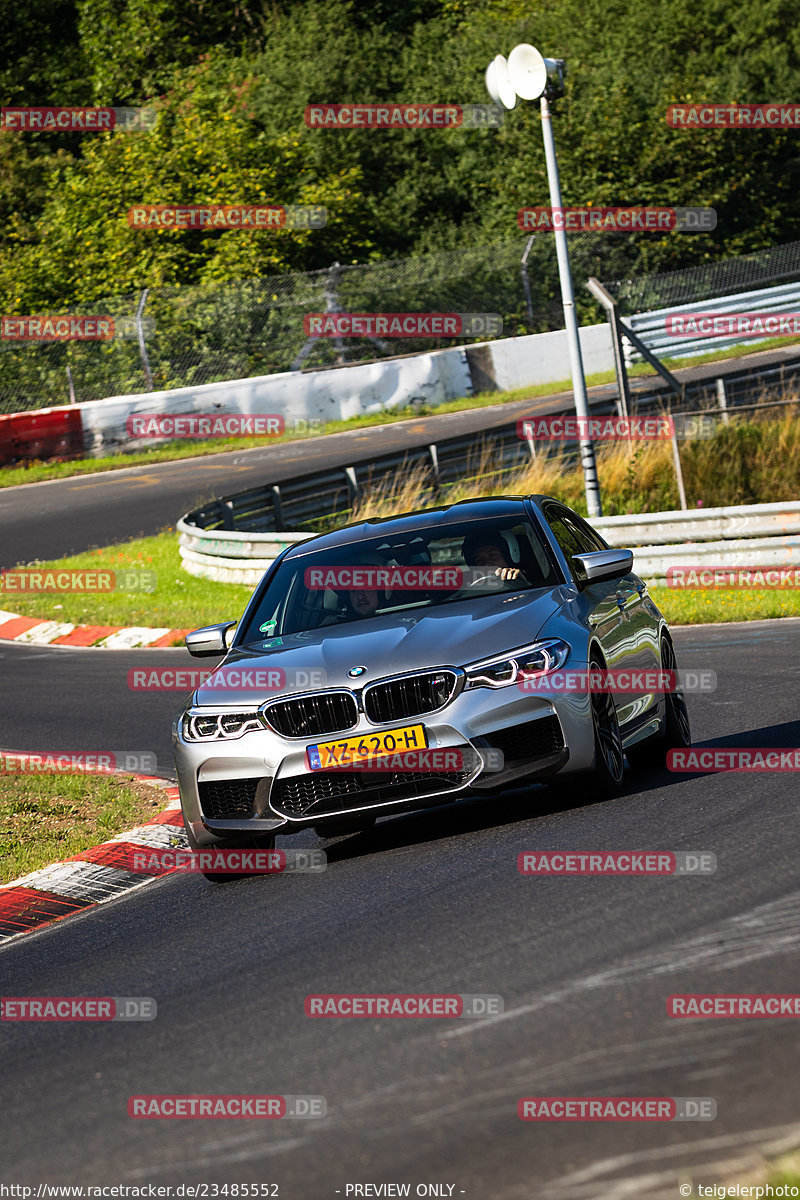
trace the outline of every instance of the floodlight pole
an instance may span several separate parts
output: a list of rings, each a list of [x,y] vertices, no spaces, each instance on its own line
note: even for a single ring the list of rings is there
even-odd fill
[[[566,233],[561,221],[554,230],[563,309],[568,343],[576,413],[579,419],[579,426],[588,431],[589,411],[567,243]],[[540,99],[542,127],[551,204],[553,210],[563,210],[559,175],[548,98],[543,94]],[[584,435],[579,438],[588,516],[603,516],[593,442],[591,438]]]

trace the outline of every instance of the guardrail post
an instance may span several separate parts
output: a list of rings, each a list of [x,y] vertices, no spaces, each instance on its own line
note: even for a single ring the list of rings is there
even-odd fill
[[[681,508],[684,512],[688,507],[682,471],[682,467],[678,445],[677,432],[674,421],[670,414],[671,428],[671,439],[674,464]]]
[[[622,324],[619,317],[618,304],[596,277],[590,277],[586,286],[606,311],[610,328],[618,388],[618,415],[627,419],[630,411],[630,390],[622,342]]]
[[[282,532],[284,528],[282,504],[280,489],[279,485],[272,485],[271,488],[275,526],[276,532]]]
[[[349,497],[349,502],[352,508],[358,499],[360,494],[360,490],[358,482],[355,467],[349,466],[344,468],[345,473],[348,485]]]
[[[520,262],[521,277],[525,296],[528,319],[528,332],[533,334],[534,317],[532,297],[528,272],[528,255],[533,244],[535,235],[531,235],[528,240]]]
[[[435,488],[438,492],[440,485],[440,472],[438,456],[438,449],[436,444],[429,444],[428,449],[430,455]]]
[[[143,311],[146,303],[149,289],[144,289],[141,294],[138,307],[135,316],[135,322],[137,331],[138,343],[148,390],[153,391],[153,378],[146,347],[142,318]]]
[[[722,419],[725,424],[729,424],[730,418],[727,406],[727,399],[724,378],[718,377],[716,383],[716,391],[720,409],[722,413]]]

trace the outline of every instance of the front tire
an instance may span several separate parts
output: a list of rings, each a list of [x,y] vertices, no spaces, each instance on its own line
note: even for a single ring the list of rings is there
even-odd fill
[[[657,737],[627,751],[628,758],[632,766],[637,769],[645,769],[665,766],[668,753],[671,749],[691,747],[691,732],[687,706],[682,690],[677,689],[665,694],[665,718],[663,730]],[[671,640],[665,636],[661,644],[661,656],[662,670],[668,670],[677,674],[676,657]]]
[[[612,694],[592,691],[590,696],[595,746],[595,766],[590,776],[595,794],[603,798],[611,797],[617,793],[622,785],[624,773],[624,753],[615,704]],[[603,671],[604,667],[596,660],[590,663],[590,672],[596,670]]]

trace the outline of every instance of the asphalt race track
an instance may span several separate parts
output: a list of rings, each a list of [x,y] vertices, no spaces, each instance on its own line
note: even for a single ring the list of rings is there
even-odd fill
[[[7,996],[115,995],[156,997],[159,1017],[148,1023],[3,1023],[0,1088],[5,1179],[27,1183],[156,1185],[276,1183],[281,1200],[345,1196],[349,1184],[437,1184],[435,1195],[478,1198],[677,1197],[683,1180],[709,1182],[800,1138],[800,1048],[792,1019],[668,1020],[665,999],[674,992],[800,992],[800,842],[796,775],[680,775],[627,776],[624,795],[600,804],[580,794],[556,800],[543,788],[382,821],[372,832],[328,842],[329,868],[321,875],[256,877],[217,884],[176,874],[36,934],[24,936],[0,950],[0,991]],[[169,773],[169,719],[181,697],[128,693],[124,674],[131,664],[184,666],[184,651],[101,652],[6,645],[2,650],[1,743],[13,749],[153,749]],[[715,746],[797,746],[800,681],[800,621],[678,630],[678,664],[717,671],[717,692],[689,697],[695,742]],[[718,873],[702,878],[525,878],[515,868],[520,850],[559,849],[697,849],[718,855]],[[127,1115],[127,1098],[140,1093],[305,1094],[327,1098],[327,1119],[264,1122],[133,1121]],[[308,992],[405,992],[490,993],[504,997],[505,1014],[488,1020],[311,1020],[303,1014]],[[516,1115],[517,1100],[526,1095],[712,1096],[719,1115],[708,1123],[523,1123]],[[302,845],[323,845],[309,832]]]
[[[182,514],[216,496],[261,485],[283,482],[305,472],[369,463],[377,454],[397,452],[448,437],[490,435],[492,430],[533,414],[575,411],[572,391],[537,398],[357,429],[336,434],[177,461],[147,465],[0,490],[0,570],[37,559],[47,560],[141,536],[150,536],[174,525]],[[691,389],[713,388],[716,377],[730,369],[739,374],[753,372],[757,380],[791,368],[797,353],[792,347],[749,354],[745,364],[739,359],[680,369],[676,375]],[[588,388],[589,404],[603,412],[611,411],[617,396],[616,386],[602,385]],[[633,399],[660,387],[647,378],[631,381]]]
[[[0,522],[4,531],[0,545],[0,570],[35,558],[46,560],[137,537],[153,535],[174,524],[182,514],[216,496],[269,483],[281,483],[303,473],[368,462],[377,454],[397,452],[442,438],[472,434],[479,436],[531,414],[572,409],[572,393],[392,423],[325,436],[182,460],[135,467],[0,490]],[[607,405],[616,392],[609,385],[591,389],[591,403]]]

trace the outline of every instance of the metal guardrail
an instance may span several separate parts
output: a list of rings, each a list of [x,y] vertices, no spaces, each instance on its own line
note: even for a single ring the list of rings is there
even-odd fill
[[[729,506],[699,510],[621,515],[594,519],[593,523],[611,546],[635,548],[635,571],[651,583],[664,583],[669,567],[784,567],[800,565],[800,501],[746,506]],[[199,530],[184,518],[177,522],[183,566],[189,573],[221,581],[256,585],[269,565],[285,547],[313,536],[310,532],[248,534],[232,531]]]
[[[394,480],[401,471],[406,478],[416,471],[429,488],[438,489],[480,476],[483,456],[491,453],[491,475],[515,471],[530,461],[531,453],[528,443],[520,439],[514,425],[496,430],[480,441],[473,433],[380,456],[369,462],[303,475],[281,485],[266,485],[218,498],[182,517],[181,525],[216,531],[225,539],[228,531],[247,533],[269,533],[298,528],[318,520],[322,514],[330,518],[348,512],[364,491]],[[606,403],[593,411],[613,412],[614,404]]]
[[[312,536],[319,518],[346,517],[364,491],[418,472],[422,482],[436,495],[452,484],[515,471],[527,464],[536,448],[519,438],[515,423],[495,429],[480,438],[473,433],[383,455],[369,461],[301,475],[283,484],[269,484],[222,496],[185,514],[178,523],[180,552],[186,572],[211,579],[255,585],[284,545]],[[712,557],[731,548],[738,532],[756,533],[754,526],[736,530],[729,524],[704,540],[701,530],[711,514],[736,513],[738,521],[777,507],[762,505],[731,509],[712,509],[653,515],[599,518],[597,523],[611,543],[616,528],[627,528],[626,542],[634,547],[643,541],[644,530],[638,527],[663,517],[681,533],[660,532],[637,551],[637,570],[648,579],[663,578],[662,565],[681,565],[691,560],[674,558],[681,538],[706,544],[702,552],[711,565],[727,565]],[[719,376],[686,383],[683,403],[672,408],[673,414],[709,411],[708,400],[720,394],[716,385],[724,378],[725,419],[740,406],[744,411],[787,403],[781,400],[747,404],[767,391],[800,385],[800,354],[773,367],[719,369]],[[634,393],[634,411],[664,407],[665,399],[673,399],[662,382],[648,381]],[[780,528],[788,552],[781,558],[757,559],[771,565],[787,565],[795,560],[789,525]],[[592,414],[603,415],[617,410],[615,399],[605,399],[591,405]],[[750,565],[748,543],[739,543],[737,562],[727,559],[728,565]],[[766,532],[757,553],[781,553],[778,545],[766,545],[770,535]],[[673,555],[669,561],[653,546],[663,541]],[[577,449],[564,451],[562,459],[577,461]],[[777,505],[780,512],[792,512],[792,505]],[[725,541],[725,546],[714,550],[713,539]]]
[[[705,337],[689,334],[674,337],[666,332],[666,319],[670,316],[706,312],[723,314],[752,313],[783,313],[800,310],[800,281],[779,286],[758,289],[717,298],[624,316],[624,321],[657,357],[684,358],[743,345],[756,346],[763,339],[745,338],[737,335]],[[631,364],[643,361],[642,354],[626,340],[624,347],[626,363]]]
[[[664,583],[669,567],[745,567],[756,568],[800,566],[800,502],[782,502],[747,506],[729,506],[697,510],[667,512],[651,514],[628,514],[594,519],[592,523],[613,547],[635,547],[634,570],[649,582]]]

